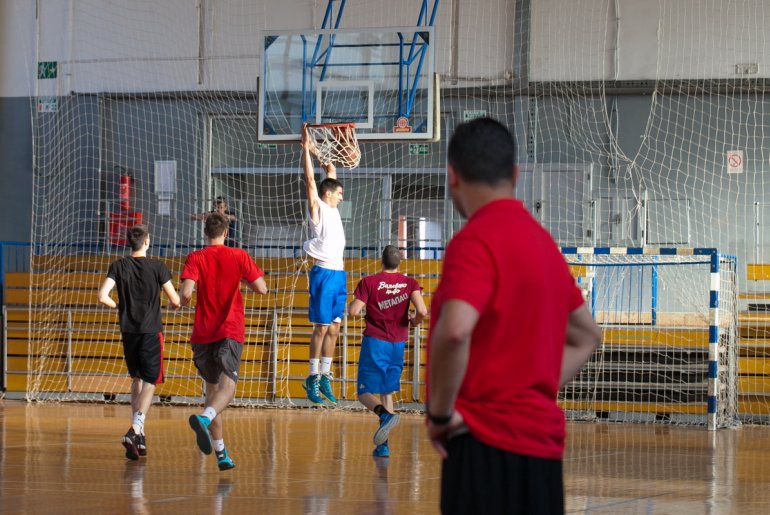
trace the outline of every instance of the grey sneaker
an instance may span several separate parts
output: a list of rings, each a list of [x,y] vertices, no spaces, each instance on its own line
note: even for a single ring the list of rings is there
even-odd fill
[[[400,421],[399,415],[395,413],[386,412],[379,416],[380,421],[380,425],[373,437],[373,441],[375,445],[379,446],[387,442],[389,433]]]

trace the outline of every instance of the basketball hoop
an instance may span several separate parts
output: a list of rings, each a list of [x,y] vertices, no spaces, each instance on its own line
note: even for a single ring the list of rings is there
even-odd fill
[[[345,168],[354,169],[360,164],[361,153],[356,136],[354,123],[332,123],[328,124],[306,124],[307,135],[316,142],[316,156],[322,164],[332,162]]]

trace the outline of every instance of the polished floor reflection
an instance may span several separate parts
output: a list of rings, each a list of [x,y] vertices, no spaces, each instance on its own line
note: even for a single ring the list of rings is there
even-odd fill
[[[568,512],[599,514],[770,514],[770,426],[748,426],[711,432],[702,428],[638,425],[572,424],[567,428],[570,434],[565,463],[565,472]]]
[[[226,441],[238,468],[220,473],[212,456],[199,454],[185,418],[198,408],[154,406],[147,423],[148,456],[135,463],[124,459],[120,436],[127,430],[128,406],[81,404],[28,405],[20,402],[0,401],[0,513],[141,513],[398,514],[438,513],[439,460],[425,438],[421,416],[407,414],[391,436],[391,458],[373,459],[371,438],[377,419],[363,412],[316,409],[230,409],[226,414]],[[600,513],[689,514],[770,513],[770,427],[750,426],[713,433],[697,428],[570,423],[568,452],[565,458],[567,513]]]

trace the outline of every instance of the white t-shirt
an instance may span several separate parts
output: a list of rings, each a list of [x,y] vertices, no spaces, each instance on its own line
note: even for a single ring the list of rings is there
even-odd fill
[[[339,210],[331,207],[319,199],[319,223],[315,225],[308,211],[308,217],[312,238],[304,242],[303,247],[306,253],[317,260],[317,265],[323,268],[335,270],[344,270],[344,250],[346,242],[344,230]]]

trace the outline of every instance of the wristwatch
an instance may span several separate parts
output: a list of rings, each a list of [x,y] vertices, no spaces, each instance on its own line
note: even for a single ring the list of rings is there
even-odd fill
[[[445,425],[449,423],[452,417],[453,413],[446,416],[441,416],[433,415],[427,412],[427,417],[430,422],[436,425]]]

